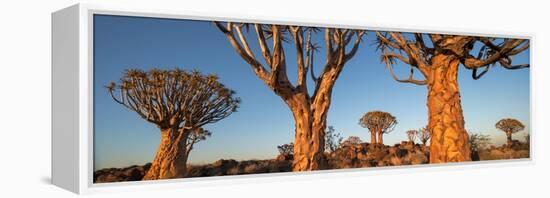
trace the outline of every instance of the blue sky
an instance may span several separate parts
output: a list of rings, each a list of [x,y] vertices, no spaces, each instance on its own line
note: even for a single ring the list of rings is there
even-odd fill
[[[113,101],[104,86],[112,81],[118,82],[125,69],[133,68],[147,69],[155,67],[167,69],[180,68],[189,70],[197,69],[204,73],[215,73],[226,86],[236,91],[242,102],[238,111],[225,119],[205,127],[213,132],[212,138],[198,144],[191,153],[189,161],[196,164],[213,162],[219,159],[264,159],[276,157],[277,151],[276,146],[293,141],[294,134],[294,122],[290,111],[283,101],[265,86],[254,74],[248,65],[237,55],[224,36],[211,22],[97,15],[94,18],[94,168],[121,167],[137,164],[142,164],[152,161],[160,140],[159,129]],[[395,116],[399,122],[394,131],[384,137],[385,144],[393,144],[406,139],[406,130],[419,128],[427,124],[426,87],[395,82],[379,59],[379,54],[375,49],[373,32],[369,32],[356,55],[345,67],[334,88],[327,122],[345,137],[358,136],[365,141],[369,141],[369,132],[358,125],[359,118],[368,111],[381,110],[389,112]],[[517,70],[506,70],[496,66],[480,80],[472,80],[470,71],[460,67],[459,78],[466,130],[490,135],[494,143],[501,144],[505,141],[505,134],[493,126],[501,118],[510,117],[518,119],[529,127],[529,69]],[[296,74],[292,47],[286,45],[289,77],[294,83]],[[514,57],[514,63],[528,63],[529,54],[528,50]],[[407,66],[397,65],[396,71],[407,76]],[[323,63],[323,50],[316,55],[315,63]],[[528,129],[514,135],[514,139],[522,139]],[[255,44],[255,37],[251,37],[250,42]],[[321,37],[317,36],[313,41],[320,41]],[[253,50],[257,52],[258,47],[254,44]],[[320,71],[321,64],[315,70]]]

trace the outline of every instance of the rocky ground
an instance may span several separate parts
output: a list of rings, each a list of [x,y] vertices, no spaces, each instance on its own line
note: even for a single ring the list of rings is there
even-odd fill
[[[212,176],[235,175],[282,172],[290,172],[292,160],[282,160],[278,159],[264,160],[254,160],[238,161],[230,159],[229,160],[221,159],[211,164],[201,165],[189,165],[188,170],[188,177],[203,177]],[[151,165],[149,162],[148,164],[141,166],[132,166],[124,168],[112,168],[99,170],[94,172],[94,183],[120,182],[127,181],[137,181],[141,180]]]
[[[140,166],[136,165],[124,168],[111,168],[98,170],[94,172],[94,183],[118,182],[129,181],[137,181],[141,180],[152,164],[150,163]]]
[[[529,158],[530,156],[530,152],[529,144],[523,143],[516,141],[510,146],[507,145],[503,145],[499,147],[492,146],[486,149],[482,149],[482,150],[478,152],[479,158],[479,160],[483,161],[484,160],[495,160],[510,159],[514,159]]]
[[[328,163],[330,169],[353,168],[370,167],[392,166],[405,165],[425,164],[429,162],[429,148],[422,145],[416,144],[406,141],[405,141],[400,144],[395,144],[394,146],[382,145],[372,145],[368,143],[349,145],[345,145],[328,155]]]
[[[425,164],[429,163],[429,148],[419,144],[414,144],[408,141],[404,141],[398,144],[392,146],[384,145],[372,145],[365,143],[349,145],[345,145],[331,153],[326,153],[327,163],[327,169],[337,169],[391,166]],[[188,177],[201,177],[231,175],[284,172],[291,172],[292,156],[279,155],[276,159],[238,161],[230,159],[226,160],[222,159],[210,164],[200,165],[189,165],[188,170]],[[99,170],[94,172],[94,183],[120,182],[127,181],[140,181],[152,164],[149,163],[141,166],[136,165],[124,168],[111,168]],[[522,144],[516,144],[512,146],[491,147],[480,151],[474,154],[472,160],[487,160],[504,159],[529,158],[529,149],[528,145]]]

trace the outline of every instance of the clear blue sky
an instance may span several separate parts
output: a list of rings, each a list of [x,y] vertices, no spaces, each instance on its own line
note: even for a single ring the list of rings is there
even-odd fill
[[[153,67],[166,68],[198,69],[204,73],[215,73],[226,86],[235,90],[243,102],[238,111],[222,121],[205,126],[214,133],[211,138],[196,145],[190,156],[190,163],[207,163],[222,159],[264,159],[276,157],[277,151],[276,146],[293,141],[294,134],[294,122],[287,106],[255,76],[249,66],[237,55],[224,36],[211,22],[200,21],[108,16],[95,16],[94,31],[94,165],[95,169],[143,164],[152,161],[160,139],[159,129],[113,101],[104,86],[113,81],[118,81],[125,70],[131,68],[149,69]],[[399,122],[394,131],[384,137],[386,145],[406,140],[405,130],[417,129],[427,124],[426,87],[400,83],[393,80],[379,59],[379,54],[375,49],[373,32],[369,32],[355,57],[346,65],[334,88],[328,121],[343,137],[358,136],[366,142],[370,139],[369,133],[358,125],[359,118],[367,111],[382,110],[392,113]],[[467,130],[490,135],[497,144],[503,144],[506,136],[493,126],[498,120],[505,117],[516,118],[529,127],[529,69],[511,71],[496,67],[479,80],[472,80],[470,71],[460,67],[459,78],[463,108]],[[292,46],[286,46],[289,74],[294,83],[295,66]],[[515,56],[514,63],[528,63],[529,51]],[[397,65],[398,72],[407,76],[407,67]],[[316,57],[317,63],[323,63],[323,49]],[[528,128],[523,132],[516,134],[514,138],[522,140]],[[256,44],[255,36],[250,42]],[[313,40],[321,41],[319,36]],[[257,44],[252,49],[257,51]]]

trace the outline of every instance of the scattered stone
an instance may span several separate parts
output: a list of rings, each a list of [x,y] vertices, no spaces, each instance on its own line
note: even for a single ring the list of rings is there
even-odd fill
[[[370,145],[369,143],[353,144],[343,146],[330,153],[324,154],[327,161],[327,169],[338,169],[368,167],[391,166],[426,164],[429,163],[429,147],[424,145],[416,144],[408,141],[404,141],[398,144],[392,146],[382,145]],[[282,172],[290,172],[292,168],[293,155],[279,155],[275,159],[238,161],[231,159],[222,159],[210,164],[198,165],[188,165],[188,170],[187,177],[200,177],[230,175],[252,174]],[[141,166],[136,165],[123,168],[109,168],[98,170],[94,172],[94,183],[120,182],[129,181],[140,181],[150,168],[151,162]],[[515,142],[512,145],[494,146],[478,151],[479,160],[511,159],[524,158],[529,158],[529,145],[521,142]]]

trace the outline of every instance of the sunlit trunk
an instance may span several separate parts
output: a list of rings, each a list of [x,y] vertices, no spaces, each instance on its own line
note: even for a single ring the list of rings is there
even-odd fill
[[[161,141],[154,160],[150,168],[142,180],[150,180],[163,179],[178,178],[185,177],[187,172],[186,164],[187,160],[186,142],[189,135],[189,131],[184,129],[181,133],[176,129],[161,129]]]
[[[377,143],[381,145],[384,145],[383,140],[383,134],[380,130],[378,133],[378,139]]]
[[[506,132],[507,138],[507,145],[510,146],[513,144],[512,136],[512,132]]]
[[[470,149],[468,139],[468,135],[464,127],[464,121],[457,78],[459,60],[450,55],[437,55],[432,58],[432,67],[428,87],[428,96],[427,103],[429,114],[429,128],[432,133],[430,145],[430,163],[457,162],[466,161],[470,161]]]
[[[316,109],[315,105],[309,103],[306,97],[301,94],[297,94],[297,95],[288,100],[287,102],[293,114],[295,122],[294,162],[292,166],[293,171],[304,171],[324,169],[326,165],[324,157],[324,150],[325,140],[324,140],[326,124],[326,112],[328,109],[328,100],[325,104],[320,104],[317,107],[325,109]],[[322,112],[316,112],[311,109],[314,109]]]
[[[377,141],[376,137],[377,131],[371,131],[371,136],[370,141],[371,139],[371,145],[376,145]]]

